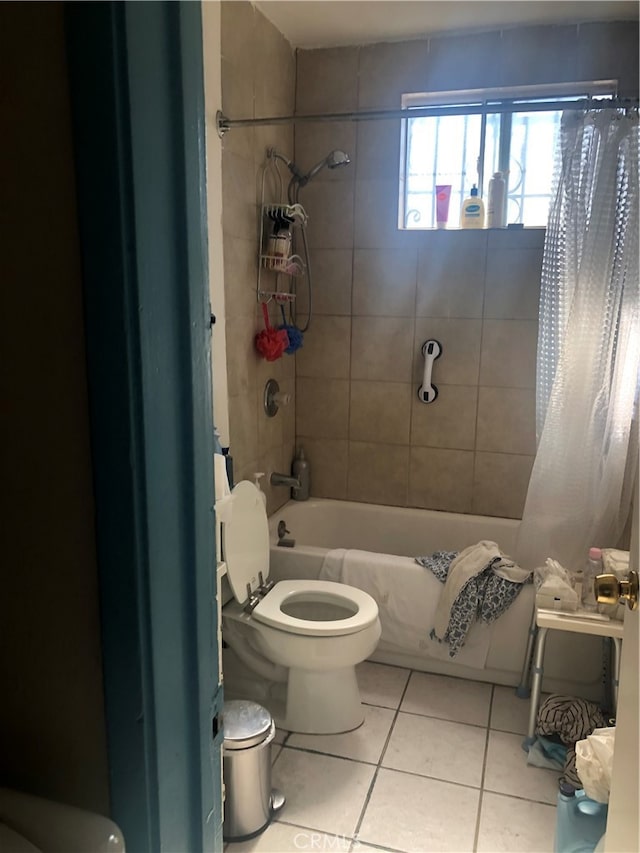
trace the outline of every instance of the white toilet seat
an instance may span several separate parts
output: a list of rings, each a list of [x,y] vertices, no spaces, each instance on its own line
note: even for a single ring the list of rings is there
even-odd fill
[[[253,610],[252,615],[259,622],[287,633],[311,636],[345,636],[362,630],[375,622],[378,617],[378,607],[373,598],[364,591],[335,582],[312,580],[290,580],[278,582]],[[340,619],[319,621],[298,618],[283,612],[282,606],[297,597],[306,602],[313,602],[314,598],[321,603],[331,603],[355,611],[352,616]]]

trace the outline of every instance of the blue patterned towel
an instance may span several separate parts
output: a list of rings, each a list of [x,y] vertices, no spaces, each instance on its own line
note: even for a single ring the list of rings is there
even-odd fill
[[[430,636],[448,644],[450,657],[454,657],[464,645],[467,634],[474,622],[478,620],[488,624],[496,620],[516,599],[522,589],[523,581],[509,581],[495,572],[504,565],[503,556],[496,556],[487,563],[485,567],[466,582],[455,599],[450,611],[448,626],[443,636],[438,638],[434,629],[430,632]],[[415,557],[416,562],[431,571],[442,584],[446,583],[451,565],[458,555],[457,551],[440,551],[428,556]]]

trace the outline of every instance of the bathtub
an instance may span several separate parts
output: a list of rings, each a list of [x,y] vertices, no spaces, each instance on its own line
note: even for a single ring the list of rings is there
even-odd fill
[[[460,550],[483,539],[496,541],[505,553],[514,553],[519,522],[515,520],[322,499],[312,499],[305,502],[290,501],[270,517],[270,572],[274,580],[318,577],[327,551],[334,548],[355,549],[409,557],[431,553],[438,550]],[[430,672],[513,686],[519,684],[534,600],[534,586],[527,583],[514,603],[492,626],[489,649],[483,668],[462,665],[451,659],[437,659],[426,652],[419,654],[396,646],[386,640],[384,630],[379,646],[370,660]],[[544,690],[574,694],[597,700],[601,698],[602,654],[599,638],[551,631],[548,638],[545,665]],[[296,541],[293,548],[279,547],[277,529],[280,522],[285,522],[288,537]],[[423,573],[427,570],[418,565],[404,563],[401,571]],[[424,626],[426,635],[431,626]]]

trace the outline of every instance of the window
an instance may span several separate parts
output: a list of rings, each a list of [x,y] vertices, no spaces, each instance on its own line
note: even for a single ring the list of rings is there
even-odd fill
[[[417,107],[457,107],[488,106],[486,115],[466,113],[410,118],[403,121],[403,133],[400,184],[399,229],[435,228],[435,184],[452,185],[449,212],[449,227],[458,227],[458,213],[473,184],[477,185],[482,196],[486,197],[489,181],[495,171],[507,172],[507,222],[535,226],[546,226],[553,175],[555,143],[562,110],[532,111],[526,105],[545,100],[570,100],[592,96],[611,97],[617,88],[614,80],[596,83],[569,84],[511,89],[479,90],[443,92],[436,95],[404,95],[401,106],[409,113]],[[508,112],[490,112],[491,106],[509,104],[518,108]]]

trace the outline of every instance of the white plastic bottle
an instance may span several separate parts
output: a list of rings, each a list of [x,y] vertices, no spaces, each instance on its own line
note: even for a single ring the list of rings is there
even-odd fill
[[[600,548],[592,547],[590,549],[584,572],[584,579],[582,593],[582,606],[584,610],[593,611],[597,611],[597,601],[595,597],[594,586],[595,577],[603,572],[602,556],[602,552]]]
[[[502,172],[496,171],[489,182],[487,214],[487,228],[504,228],[506,224],[505,197],[506,183]]]
[[[484,227],[485,213],[484,202],[478,195],[478,190],[476,185],[474,184],[470,192],[470,196],[463,201],[460,217],[460,227],[464,229],[476,229]]]
[[[253,476],[254,478],[254,483],[260,494],[260,496],[266,509],[267,503],[267,497],[263,489],[262,489],[260,481],[263,476],[264,478],[264,472],[255,472]]]

